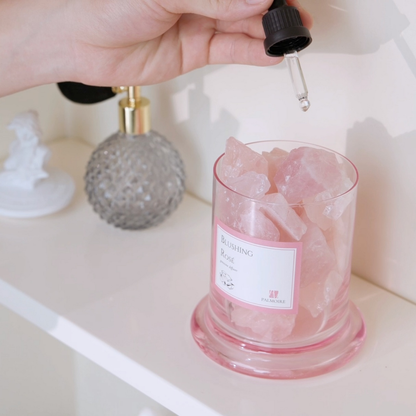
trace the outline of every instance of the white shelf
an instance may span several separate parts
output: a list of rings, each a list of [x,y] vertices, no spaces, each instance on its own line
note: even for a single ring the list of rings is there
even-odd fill
[[[416,415],[416,306],[358,278],[352,278],[351,297],[364,314],[368,329],[368,337],[362,353],[345,367],[327,375],[299,381],[268,381],[244,376],[225,369],[206,358],[193,341],[190,332],[190,317],[197,303],[208,291],[210,251],[211,211],[209,206],[187,195],[180,207],[165,223],[153,229],[135,232],[117,230],[100,220],[87,203],[84,195],[82,176],[91,148],[77,141],[67,140],[53,144],[53,164],[69,172],[76,180],[77,192],[73,203],[62,212],[45,218],[30,220],[16,220],[0,219],[0,302],[65,344],[181,416],[273,416],[284,414],[292,416]]]

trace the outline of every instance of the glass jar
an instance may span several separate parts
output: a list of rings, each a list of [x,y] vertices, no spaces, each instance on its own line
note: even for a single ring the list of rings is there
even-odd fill
[[[331,192],[324,190],[295,202],[296,186],[304,186],[305,196],[317,183],[308,183],[306,179],[291,181],[288,176],[280,178],[286,184],[260,199],[248,197],[238,192],[238,187],[226,185],[222,174],[223,154],[214,166],[212,253],[210,293],[199,304],[193,314],[191,328],[194,339],[205,354],[219,364],[241,373],[266,378],[287,379],[314,376],[336,369],[348,362],[359,350],[365,338],[365,325],[360,312],[348,297],[351,268],[352,245],[358,178],[358,173],[354,165],[343,156],[330,150],[304,143],[283,141],[266,141],[248,144],[249,148],[270,158],[280,154],[272,149],[279,148],[285,154],[295,149],[325,149],[343,174],[338,177],[328,170],[324,160],[318,163],[318,171],[332,183]],[[285,199],[279,191],[284,188]],[[250,181],[243,186],[251,186]]]

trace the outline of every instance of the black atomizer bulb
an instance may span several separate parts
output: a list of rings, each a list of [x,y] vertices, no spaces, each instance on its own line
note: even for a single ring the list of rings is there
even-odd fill
[[[299,58],[297,53],[305,48],[312,42],[312,38],[308,29],[304,26],[299,12],[297,8],[287,4],[286,0],[275,0],[272,4],[269,10],[263,17],[263,26],[266,37],[264,43],[266,55],[279,57],[284,56],[288,66],[296,96],[299,101],[302,110],[306,111],[310,108],[310,103],[308,99],[308,91],[300,64]]]

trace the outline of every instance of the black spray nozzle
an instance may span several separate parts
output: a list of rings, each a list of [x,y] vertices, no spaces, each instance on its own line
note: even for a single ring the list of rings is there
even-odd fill
[[[299,12],[295,7],[287,5],[286,0],[275,0],[272,4],[269,10],[263,17],[262,22],[266,37],[264,43],[266,54],[270,56],[282,56],[287,53],[293,52],[297,52],[305,48],[312,42],[312,38],[308,29],[304,27]]]
[[[58,86],[62,94],[68,99],[76,103],[83,104],[93,104],[101,102],[113,97],[117,94],[113,92],[111,87],[101,87],[91,86],[79,83],[73,82],[59,82]]]

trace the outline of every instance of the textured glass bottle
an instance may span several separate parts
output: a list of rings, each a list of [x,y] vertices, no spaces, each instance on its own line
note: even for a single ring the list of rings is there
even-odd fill
[[[114,134],[101,143],[93,153],[88,163],[85,179],[85,187],[89,202],[102,219],[119,228],[133,230],[146,228],[157,225],[167,218],[177,207],[182,199],[185,188],[185,177],[184,166],[179,154],[169,141],[155,131],[150,130],[150,104],[148,100],[140,96],[140,87],[128,87],[128,97],[120,101],[120,131]]]

